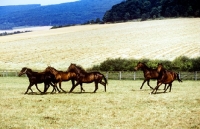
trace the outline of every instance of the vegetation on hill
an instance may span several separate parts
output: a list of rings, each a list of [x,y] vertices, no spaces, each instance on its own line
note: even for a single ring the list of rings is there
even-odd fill
[[[151,0],[124,0],[124,1],[118,4],[114,5],[111,9],[106,12],[103,18],[103,21],[106,22],[114,22],[125,21],[134,19],[138,19],[145,20],[150,18],[155,19],[153,18],[170,17],[200,17],[200,5],[198,0]]]
[[[147,66],[152,68],[156,68],[158,63],[162,63],[166,69],[171,70],[188,71],[200,71],[200,57],[196,58],[190,58],[183,56],[179,57],[178,57],[172,61],[166,60],[159,60],[141,59],[124,59],[120,58],[114,59],[109,59],[99,64],[101,65],[96,65],[89,69],[87,70],[92,71],[92,70],[109,71],[134,71],[134,69],[137,65],[138,62],[142,62],[146,63]]]

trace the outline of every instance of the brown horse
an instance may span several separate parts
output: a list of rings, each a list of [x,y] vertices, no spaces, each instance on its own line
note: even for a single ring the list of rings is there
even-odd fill
[[[55,78],[57,81],[55,84],[57,88],[57,83],[59,83],[59,87],[63,92],[67,92],[61,88],[61,82],[63,81],[67,81],[71,80],[72,84],[72,87],[75,85],[76,75],[74,72],[67,72],[59,71],[52,67],[48,66],[45,71],[48,71],[52,73],[55,77]],[[81,86],[81,92],[84,91],[86,91],[82,88],[82,84]]]
[[[169,84],[167,88],[165,89],[164,93],[166,92],[169,87],[170,87],[169,93],[170,92],[171,92],[172,85],[173,81],[177,79],[179,82],[183,82],[182,81],[179,77],[178,73],[164,69],[163,65],[162,64],[158,64],[157,69],[157,70],[159,73],[159,77],[157,81],[157,85],[153,90],[151,93],[154,93],[155,90],[155,95],[160,85],[165,84]]]
[[[34,85],[35,85],[38,91],[41,92],[38,88],[37,84],[40,83],[44,83],[44,91],[45,93],[45,88],[48,87],[50,86],[48,85],[52,85],[54,89],[52,90],[56,90],[53,84],[52,83],[53,79],[54,81],[54,76],[52,76],[52,74],[48,72],[35,72],[30,69],[31,68],[23,67],[19,74],[17,75],[20,76],[24,74],[26,74],[29,79],[29,83],[30,83],[25,94],[27,94],[29,89],[33,92],[34,91],[30,88]]]
[[[70,92],[72,92],[74,89],[78,84],[82,85],[82,83],[90,83],[94,82],[95,83],[95,87],[94,94],[98,88],[98,83],[102,84],[104,86],[105,90],[106,93],[106,88],[107,80],[104,75],[99,72],[87,72],[80,66],[75,65],[77,64],[72,64],[69,66],[67,71],[70,72],[75,72],[77,76],[76,77],[77,82],[76,85],[71,88]],[[104,78],[104,82],[102,81]]]
[[[144,63],[139,62],[135,68],[135,70],[141,69],[143,72],[144,76],[144,80],[141,87],[140,88],[141,90],[143,86],[146,81],[147,81],[147,85],[152,89],[154,88],[152,87],[151,87],[149,83],[150,81],[150,79],[158,79],[159,75],[158,71],[156,70],[158,69],[154,69],[147,67],[148,66]]]

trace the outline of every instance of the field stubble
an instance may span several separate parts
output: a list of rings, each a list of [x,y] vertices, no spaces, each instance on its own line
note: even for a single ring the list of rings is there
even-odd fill
[[[29,67],[33,69],[41,70],[45,69],[48,64],[58,69],[66,70],[70,63],[76,63],[83,66],[85,69],[99,64],[109,58],[133,58],[137,59],[146,58],[151,59],[172,60],[180,56],[186,56],[190,58],[200,57],[200,18],[180,18],[176,19],[157,20],[141,22],[130,22],[114,24],[95,25],[75,26],[58,29],[39,31],[8,36],[1,37],[0,43],[1,49],[0,53],[1,57],[0,62],[0,69],[6,69],[19,70],[23,67]]]
[[[0,106],[1,110],[0,117],[0,128],[94,128],[137,128],[150,128],[154,129],[159,128],[165,128],[169,129],[174,128],[200,128],[200,100],[199,95],[200,89],[198,81],[184,81],[183,83],[173,82],[172,93],[161,93],[163,86],[160,87],[159,94],[154,95],[150,95],[151,90],[145,85],[142,90],[138,90],[143,80],[137,81],[129,81],[109,80],[109,84],[107,87],[107,92],[104,92],[103,86],[99,86],[97,93],[91,93],[94,89],[94,84],[84,84],[83,86],[86,91],[85,93],[79,93],[80,89],[78,86],[73,93],[69,94],[61,93],[52,94],[48,93],[43,95],[39,94],[35,87],[31,88],[37,93],[25,95],[23,93],[25,92],[28,85],[28,79],[24,77],[19,78],[15,77],[9,77],[7,78],[0,78]],[[62,86],[67,92],[71,87],[71,82],[64,82]],[[39,87],[42,91],[44,85],[40,83]],[[155,85],[156,81],[151,81],[151,85]],[[53,89],[50,87],[49,92]]]

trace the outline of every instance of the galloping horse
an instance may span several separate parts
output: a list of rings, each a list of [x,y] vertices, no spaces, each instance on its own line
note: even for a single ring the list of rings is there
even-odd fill
[[[162,64],[158,64],[157,69],[157,70],[159,73],[159,77],[157,81],[157,85],[153,90],[151,93],[154,93],[155,90],[155,95],[160,85],[165,84],[169,84],[167,88],[166,88],[164,92],[166,92],[169,87],[170,87],[169,93],[170,91],[171,93],[172,84],[175,79],[176,79],[180,82],[182,82],[182,81],[179,77],[178,73],[175,73],[175,72],[164,69],[163,65]]]
[[[82,83],[90,83],[95,82],[95,87],[94,94],[98,88],[98,83],[102,84],[104,86],[105,90],[106,93],[106,88],[107,80],[104,75],[99,72],[87,72],[80,66],[75,65],[77,64],[71,64],[68,68],[68,70],[66,71],[71,72],[75,72],[77,76],[76,75],[76,80],[77,82],[71,89],[70,91],[71,93],[78,84],[82,85]],[[104,79],[105,82],[101,81]]]
[[[147,85],[152,89],[154,88],[152,87],[151,87],[149,83],[150,81],[150,79],[158,79],[159,73],[158,74],[157,69],[153,69],[146,66],[145,63],[143,63],[139,62],[135,68],[135,70],[141,69],[143,71],[144,75],[144,80],[141,87],[140,88],[141,90],[143,86],[146,81],[147,81]]]
[[[67,72],[59,71],[52,67],[48,66],[45,71],[46,71],[50,72],[54,75],[57,82],[55,84],[57,88],[57,83],[59,83],[59,87],[63,92],[67,92],[61,88],[61,82],[63,81],[67,81],[71,80],[72,84],[72,88],[75,84],[76,76],[77,75],[73,72]],[[81,92],[84,91],[86,91],[82,88],[82,84],[81,86]]]
[[[54,76],[52,76],[52,74],[48,72],[42,72],[40,73],[32,71],[30,68],[25,67],[24,66],[18,75],[19,76],[24,75],[22,74],[26,74],[28,76],[30,84],[29,85],[26,92],[25,93],[26,95],[29,89],[33,92],[34,91],[30,88],[35,84],[36,87],[39,92],[41,92],[38,88],[37,84],[39,83],[43,83],[44,81],[44,93],[47,86],[48,88],[50,84],[51,85],[52,85],[54,89],[52,90],[56,90],[53,84],[51,83],[54,78]]]

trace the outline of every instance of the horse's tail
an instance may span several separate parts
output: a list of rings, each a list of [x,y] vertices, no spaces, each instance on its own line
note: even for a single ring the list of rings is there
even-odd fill
[[[103,78],[105,82],[105,93],[106,91],[106,85],[108,85],[108,82],[106,77],[102,74],[103,76]]]
[[[103,75],[104,80],[107,85],[108,85],[108,83],[107,78]]]
[[[183,82],[182,81],[180,78],[178,73],[176,73],[177,77],[177,79],[179,82]]]

